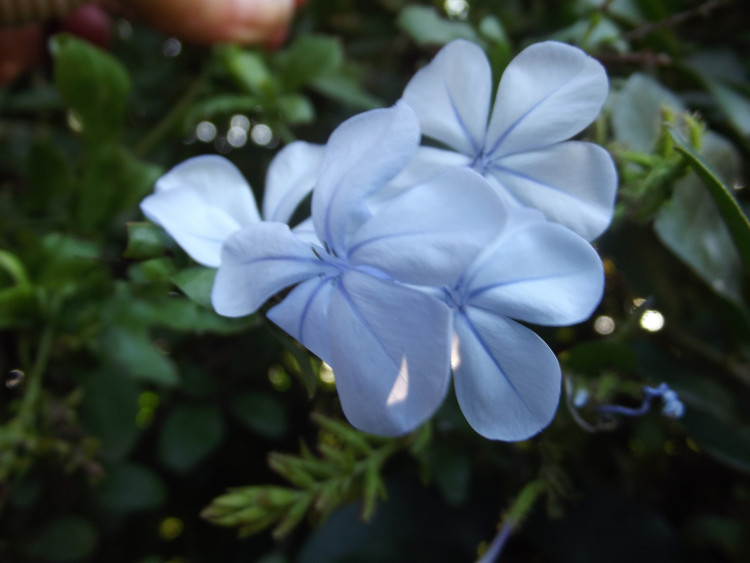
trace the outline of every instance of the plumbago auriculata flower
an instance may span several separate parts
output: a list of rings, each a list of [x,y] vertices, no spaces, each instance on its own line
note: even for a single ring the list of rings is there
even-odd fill
[[[601,300],[604,278],[601,260],[589,243],[611,220],[616,179],[610,156],[596,145],[566,140],[594,119],[608,87],[600,65],[575,48],[552,42],[530,47],[509,64],[488,123],[490,70],[479,47],[460,41],[449,44],[408,86],[403,100],[391,108],[371,111],[351,118],[334,131],[324,149],[308,144],[291,145],[279,153],[268,174],[262,222],[248,187],[237,170],[220,157],[199,157],[169,171],[142,205],[145,215],[162,225],[198,262],[218,268],[211,297],[217,313],[233,317],[251,314],[284,289],[287,294],[266,316],[332,367],[344,414],[356,428],[381,435],[399,435],[412,431],[432,415],[445,397],[452,372],[458,401],[469,423],[484,437],[515,441],[535,435],[552,420],[559,401],[562,374],[555,355],[533,331],[518,322],[557,326],[585,321]],[[300,201],[313,189],[311,218],[292,228],[286,224]],[[421,134],[437,139],[460,152],[418,147]]]

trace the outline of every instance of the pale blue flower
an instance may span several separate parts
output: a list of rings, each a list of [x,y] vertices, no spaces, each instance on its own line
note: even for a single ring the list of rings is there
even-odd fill
[[[420,132],[415,113],[403,102],[392,108],[367,112],[344,122],[330,137],[312,200],[312,221],[319,244],[303,240],[282,223],[255,223],[237,231],[224,244],[212,296],[215,309],[224,316],[243,316],[256,310],[270,297],[291,286],[295,286],[282,301],[267,312],[268,317],[332,367],[344,413],[355,428],[383,435],[399,435],[414,429],[432,415],[443,400],[450,380],[451,310],[442,299],[411,286],[442,286],[455,282],[496,235],[506,210],[499,197],[481,176],[467,169],[456,169],[410,189],[372,213],[368,198],[384,186],[408,164],[418,147]]]
[[[560,366],[555,355],[539,336],[515,320],[538,325],[560,326],[578,323],[588,318],[601,300],[604,278],[601,260],[589,243],[568,229],[545,220],[541,213],[528,209],[514,209],[502,222],[502,232],[451,286],[444,289],[446,301],[454,310],[453,325],[457,340],[453,355],[454,383],[459,404],[470,425],[480,434],[490,439],[523,440],[539,432],[552,420],[559,401],[561,382]]]
[[[243,227],[259,222],[261,218],[251,188],[239,170],[226,158],[215,155],[207,155],[192,158],[176,166],[156,182],[155,193],[141,201],[141,208],[145,216],[155,223],[161,225],[184,250],[197,262],[212,267],[219,267],[222,244],[230,235]],[[282,149],[272,161],[267,172],[263,205],[263,217],[270,221],[289,221],[297,207],[312,189],[322,161],[323,147],[303,142],[294,142]]]
[[[422,179],[448,166],[469,166],[487,178],[510,205],[537,208],[549,219],[573,230],[591,241],[606,229],[612,218],[617,181],[615,167],[607,151],[591,142],[566,141],[581,131],[595,119],[609,91],[606,73],[599,63],[579,49],[562,43],[549,41],[529,46],[510,62],[501,79],[491,114],[491,68],[480,46],[464,40],[455,40],[444,47],[427,66],[418,71],[406,87],[403,97],[413,107],[419,118],[423,135],[442,143],[453,150],[423,147],[410,167],[396,183],[403,186]]]

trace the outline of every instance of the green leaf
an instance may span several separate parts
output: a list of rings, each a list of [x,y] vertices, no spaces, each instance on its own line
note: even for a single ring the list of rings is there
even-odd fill
[[[299,36],[288,48],[278,54],[277,58],[281,71],[281,80],[286,92],[294,92],[318,77],[327,75],[341,66],[344,58],[342,45],[337,38],[315,35],[305,34]]]
[[[313,105],[307,97],[300,94],[286,95],[281,97],[277,100],[280,112],[284,120],[291,125],[300,124],[307,124],[313,122],[315,117],[315,111]]]
[[[172,281],[188,298],[202,306],[211,309],[211,293],[217,269],[211,268],[196,266],[178,272],[172,276]]]
[[[735,246],[746,265],[750,265],[750,223],[740,207],[730,188],[725,185],[714,170],[682,137],[678,132],[670,128],[669,132],[675,144],[675,148],[684,155],[689,164],[705,184],[728,228]]]
[[[240,48],[236,46],[224,46],[220,52],[221,58],[230,75],[234,78],[241,87],[253,95],[265,98],[274,90],[274,79],[272,74],[261,55],[257,52]]]
[[[443,496],[449,504],[456,505],[465,501],[468,495],[471,476],[471,464],[467,453],[464,449],[443,443],[435,442],[430,452],[430,463],[435,481]]]
[[[710,194],[705,188],[702,181],[694,172],[676,183],[671,200],[659,209],[654,225],[657,235],[668,248],[690,267],[712,288],[718,293],[738,304],[742,304],[741,290],[742,268],[741,259],[734,245],[730,234]],[[704,137],[703,157],[722,169],[725,177],[732,177],[739,172],[739,156],[729,142],[712,133],[707,133]]]
[[[124,120],[130,88],[130,81],[127,71],[113,56],[88,42],[63,33],[52,38],[51,49],[56,62],[55,69],[55,83],[66,102],[76,113],[83,126],[83,134],[91,141],[106,141],[118,138]]]
[[[155,472],[144,466],[131,463],[125,463],[110,469],[96,492],[96,498],[98,502],[104,509],[115,512],[127,512],[153,510],[159,508],[165,500],[167,495],[165,485]]]
[[[137,385],[132,379],[113,369],[103,369],[94,373],[87,373],[81,378],[84,396],[81,408],[82,421],[87,430],[101,441],[101,455],[104,460],[111,461],[123,458],[134,447],[138,434],[136,420],[139,390]]]
[[[464,22],[452,21],[441,17],[433,7],[411,5],[404,8],[398,16],[397,25],[404,31],[420,46],[429,45],[443,45],[455,39],[466,39],[478,43],[482,43],[472,26]]]
[[[645,153],[651,153],[659,136],[662,125],[662,106],[668,106],[679,112],[685,111],[684,105],[676,96],[653,79],[643,74],[635,73],[627,80],[622,88],[613,98],[611,105],[611,116],[614,135],[616,140],[626,145],[630,148]]]
[[[339,73],[319,77],[310,82],[310,86],[316,91],[329,98],[352,107],[364,110],[373,109],[384,106],[383,101],[363,90],[355,77]]]
[[[130,222],[126,224],[128,235],[128,240],[127,245],[123,253],[123,257],[131,259],[142,260],[159,257],[163,256],[168,248],[173,247],[171,238],[167,235],[162,227],[149,222]]]
[[[232,414],[245,426],[251,431],[265,438],[272,439],[280,439],[288,432],[289,426],[288,414],[284,403],[276,396],[268,393],[255,391],[233,397],[231,404]]]
[[[219,446],[224,434],[224,421],[218,407],[212,406],[192,406],[182,405],[174,408],[169,414],[160,433],[158,444],[158,456],[163,465],[174,471],[182,473],[188,472],[205,459]]]
[[[175,385],[178,381],[177,369],[172,361],[160,351],[151,339],[145,327],[133,326],[118,324],[109,327],[102,335],[99,342],[101,355],[111,362],[126,369],[133,378],[161,385],[170,386]]]

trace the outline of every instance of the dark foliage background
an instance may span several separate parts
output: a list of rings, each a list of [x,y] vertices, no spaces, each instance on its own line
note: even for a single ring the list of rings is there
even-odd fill
[[[117,39],[108,53],[64,34],[52,38],[49,64],[0,90],[0,413],[0,562],[166,562],[475,561],[503,521],[515,524],[501,561],[576,562],[738,562],[750,559],[750,345],[745,283],[750,233],[743,215],[718,212],[715,200],[745,202],[746,161],[750,153],[750,34],[743,2],[672,0],[459,1],[451,2],[312,0],[298,14],[287,45],[275,52],[229,46],[202,48],[179,44],[133,22],[117,21]],[[608,147],[617,162],[622,185],[613,226],[596,244],[606,264],[605,300],[590,321],[574,327],[540,332],[559,355],[572,401],[585,388],[589,400],[579,408],[562,404],[552,425],[534,440],[511,444],[486,441],[468,427],[451,396],[429,425],[403,440],[382,440],[360,435],[344,423],[328,372],[260,316],[231,321],[214,315],[207,302],[213,272],[196,266],[159,228],[144,222],[137,206],[163,172],[192,155],[221,152],[238,165],[260,197],[266,168],[278,147],[296,138],[321,143],[342,120],[362,110],[394,103],[412,74],[455,36],[479,41],[490,57],[496,81],[512,56],[531,42],[553,38],[577,44],[608,67],[612,92],[604,113],[582,136]],[[677,390],[687,410],[679,421],[660,416],[658,405],[649,414],[591,434],[572,415],[596,426],[595,406],[610,403],[637,406],[644,386],[665,382]],[[211,502],[232,487],[240,487],[222,507]],[[716,176],[695,175],[705,161]],[[682,134],[675,142],[664,122]]]

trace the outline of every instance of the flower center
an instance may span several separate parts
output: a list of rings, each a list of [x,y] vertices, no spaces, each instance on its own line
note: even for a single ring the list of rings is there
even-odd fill
[[[490,155],[486,154],[483,147],[475,156],[473,160],[470,165],[471,168],[480,174],[484,176],[487,171],[491,165],[492,161]]]

